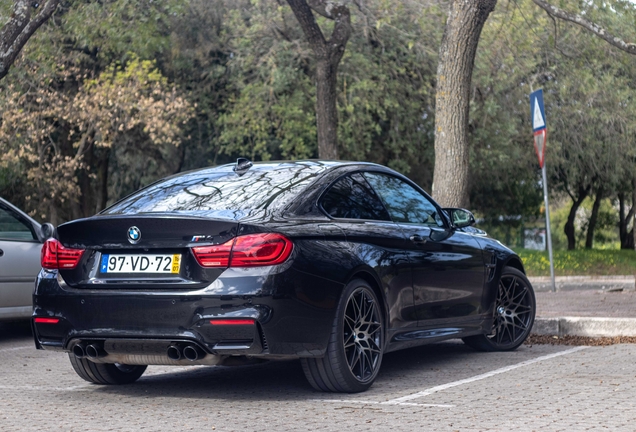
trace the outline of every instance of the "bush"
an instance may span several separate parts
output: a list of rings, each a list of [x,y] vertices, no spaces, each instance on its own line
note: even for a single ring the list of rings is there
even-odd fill
[[[636,275],[636,253],[632,250],[611,250],[583,249],[574,251],[560,250],[554,250],[554,267],[556,276],[591,275]],[[522,259],[528,276],[550,276],[550,269],[548,252],[523,249],[517,249],[516,251]]]

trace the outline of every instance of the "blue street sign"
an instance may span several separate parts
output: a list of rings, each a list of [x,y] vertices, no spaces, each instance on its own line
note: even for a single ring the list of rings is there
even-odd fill
[[[546,119],[543,98],[543,89],[538,89],[540,90],[535,91],[530,94],[530,104],[531,120],[533,131],[533,133],[546,128]]]

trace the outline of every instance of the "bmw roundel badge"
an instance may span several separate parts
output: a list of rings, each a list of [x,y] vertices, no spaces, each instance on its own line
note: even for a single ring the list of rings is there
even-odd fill
[[[128,239],[131,244],[135,244],[139,242],[141,238],[141,231],[135,226],[133,226],[128,229],[127,234]]]

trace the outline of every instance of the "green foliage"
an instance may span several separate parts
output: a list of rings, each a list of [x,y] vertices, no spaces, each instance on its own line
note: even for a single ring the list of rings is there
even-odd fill
[[[554,259],[555,275],[560,276],[585,275],[636,275],[636,261],[633,250],[607,250],[583,249],[573,251],[555,250],[553,255]],[[550,276],[550,270],[548,251],[537,251],[522,249],[515,250],[522,259],[528,276]]]
[[[403,5],[376,23],[369,23],[369,28],[356,26],[357,31],[349,44],[352,48],[346,52],[340,66],[340,90],[339,107],[340,123],[339,138],[343,148],[341,152],[343,159],[368,160],[381,163],[406,173],[423,186],[430,189],[432,179],[434,106],[434,92],[430,83],[434,80],[437,55],[424,44],[427,39],[434,38],[438,44],[442,33],[431,32],[424,36],[430,25],[440,25],[435,22],[436,16],[431,14],[427,23],[407,19],[414,11]],[[372,16],[382,16],[377,10]],[[361,38],[366,32],[367,38]]]
[[[65,33],[71,37],[74,49],[90,53],[97,58],[102,65],[108,64],[114,60],[125,61],[131,52],[144,59],[152,59],[165,53],[170,47],[169,40],[171,16],[181,14],[186,3],[178,0],[107,0],[103,1],[87,0],[70,0],[67,5],[67,10],[61,21]]]
[[[594,235],[594,248],[599,249],[618,249],[620,245],[617,228],[618,220],[618,215],[617,210],[610,199],[604,199],[601,203],[596,227]],[[553,247],[556,249],[567,249],[567,239],[563,231],[563,227],[567,219],[570,209],[566,202],[564,205],[552,209],[551,214]],[[584,248],[585,242],[590,217],[593,204],[593,199],[587,198],[578,210],[575,221],[576,248]]]
[[[174,18],[182,13],[187,4],[180,0],[104,0],[70,0],[63,3],[55,16],[39,29],[23,50],[21,59],[0,84],[0,104],[3,110],[0,194],[37,213],[39,217],[57,222],[92,214],[102,208],[111,199],[116,199],[159,177],[175,172],[181,166],[184,152],[178,148],[184,120],[191,116],[190,108],[158,67],[170,49],[170,26]]]
[[[95,167],[107,160],[108,200],[113,200],[163,175],[180,170],[227,162],[243,155],[254,160],[316,158],[315,57],[285,0],[66,0],[50,22],[37,31],[8,77],[0,83],[0,104],[5,108],[9,93],[25,94],[33,89],[43,90],[60,105],[69,104],[79,96],[101,98],[135,82],[186,98],[193,115],[175,121],[169,134],[179,141],[155,146],[145,125],[126,128],[85,162],[94,168],[77,180],[92,194],[98,174]],[[614,200],[618,192],[631,194],[631,176],[636,165],[635,57],[624,54],[573,24],[555,21],[530,1],[500,0],[483,31],[474,68],[470,118],[471,205],[489,231],[517,245],[522,228],[539,225],[542,217],[542,190],[529,122],[528,95],[532,89],[544,88],[549,128],[547,162],[552,201],[560,203],[552,218],[555,246],[565,245],[563,228],[571,194],[581,185],[592,185],[592,196],[601,183],[609,199],[603,203],[595,239],[598,244],[616,245]],[[369,0],[349,3],[353,30],[338,70],[339,153],[343,159],[374,161],[401,170],[426,189],[431,188],[434,159],[434,103],[437,56],[446,17],[446,1]],[[629,41],[636,41],[636,13],[633,1],[560,0],[559,7],[581,13]],[[6,164],[0,171],[0,193],[19,203],[33,195],[34,183],[26,178],[24,165]],[[79,129],[41,117],[66,155],[76,154]],[[576,223],[578,245],[583,241],[592,202],[584,202]],[[316,19],[327,36],[334,22],[320,17]],[[10,138],[26,149],[27,134]],[[0,5],[0,19],[9,12],[9,4]],[[60,220],[73,217],[72,211],[63,210]],[[103,109],[104,120],[116,111]],[[86,214],[100,208],[87,205]],[[33,109],[32,101],[23,108]]]
[[[529,111],[528,95],[530,84],[546,56],[554,56],[552,50],[546,49],[549,33],[549,19],[533,5],[502,0],[485,25],[480,42],[473,77],[474,90],[471,105],[470,129],[471,133],[471,204],[492,224],[502,216],[522,216],[526,218],[538,218],[542,200],[542,187],[539,181],[540,173],[532,143],[531,127],[528,123]],[[537,33],[534,28],[546,29]]]
[[[222,21],[225,25],[215,33],[207,35],[205,45],[224,55],[214,54],[218,62],[202,64],[201,74],[217,75],[222,67],[226,74],[219,81],[228,97],[205,115],[214,118],[205,125],[214,137],[209,145],[215,147],[214,160],[220,155],[227,157],[246,156],[256,159],[278,159],[316,157],[314,65],[313,55],[290,9],[286,6],[263,1],[243,2],[218,1],[205,3],[195,2],[196,8],[210,22]],[[339,67],[338,97],[340,154],[342,158],[376,161],[410,173],[420,183],[429,188],[432,175],[432,148],[433,95],[431,83],[434,79],[436,54],[430,43],[437,44],[441,34],[442,13],[433,6],[401,5],[389,14],[386,9],[386,1],[365,2],[363,10],[352,8],[354,31]],[[182,65],[205,57],[186,49],[181,53]],[[320,18],[319,23],[328,35],[330,22]],[[214,7],[215,15],[205,11]]]
[[[471,203],[489,226],[505,233],[513,241],[518,238],[521,220],[527,225],[539,217],[542,204],[541,176],[533,147],[528,98],[530,91],[543,87],[548,129],[546,160],[551,196],[562,204],[553,216],[553,237],[556,248],[568,245],[562,230],[569,211],[565,197],[576,197],[580,188],[590,187],[593,195],[602,184],[606,195],[613,196],[621,189],[627,192],[636,164],[636,114],[634,76],[636,57],[621,52],[577,26],[549,18],[544,11],[530,2],[500,0],[497,8],[487,22],[481,37],[473,78],[474,90],[471,102]],[[636,10],[631,2],[618,2],[616,8],[603,1],[562,1],[558,6],[574,12],[583,12],[585,16],[630,41],[636,39],[633,26]],[[590,212],[586,211],[577,222],[579,244],[583,244]],[[596,241],[611,243],[615,241],[607,226],[597,231]],[[509,218],[518,215],[524,219]]]

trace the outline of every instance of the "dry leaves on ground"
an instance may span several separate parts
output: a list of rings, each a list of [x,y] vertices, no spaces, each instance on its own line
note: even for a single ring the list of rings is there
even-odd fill
[[[525,342],[526,345],[539,345],[543,344],[556,345],[590,346],[605,346],[617,344],[631,343],[632,344],[636,343],[636,337],[618,336],[620,337],[598,337],[598,338],[578,336],[564,336],[560,337],[556,336],[538,335],[530,335]]]

